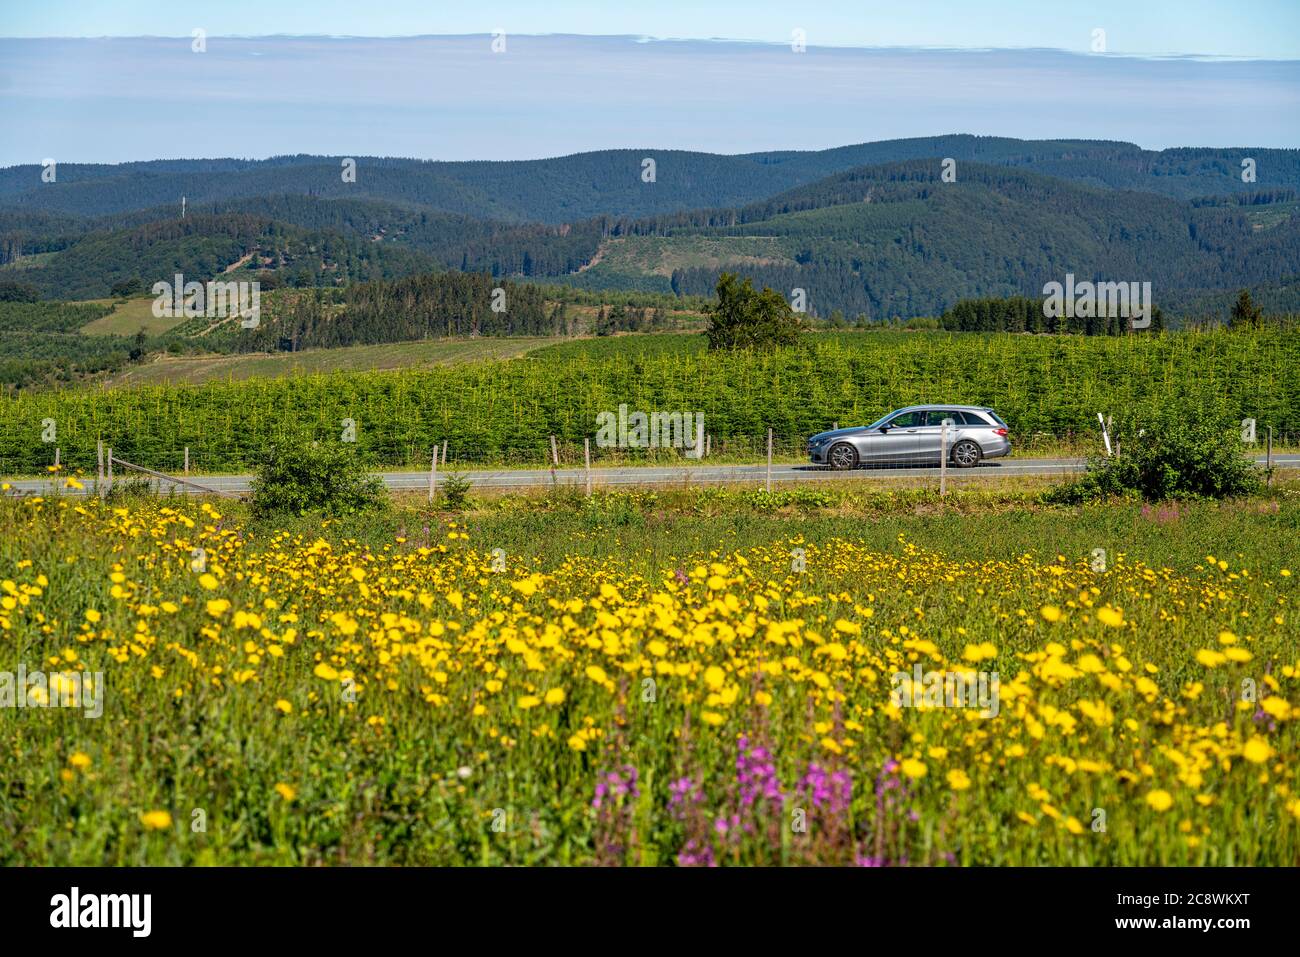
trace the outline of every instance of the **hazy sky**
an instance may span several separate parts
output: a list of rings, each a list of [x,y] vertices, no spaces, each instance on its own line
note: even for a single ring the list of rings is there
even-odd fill
[[[396,36],[488,33],[499,27],[509,34],[643,35],[662,38],[725,38],[788,42],[794,28],[803,28],[811,45],[989,48],[1039,47],[1089,51],[1094,28],[1105,29],[1110,52],[1128,54],[1185,54],[1300,59],[1300,4],[1293,0],[886,0],[643,0],[492,0],[486,3],[439,0],[273,0],[219,0],[205,3],[192,0],[4,0],[0,36],[188,36],[195,26],[213,35],[311,34],[316,35]]]
[[[593,4],[485,4],[488,27],[440,4],[375,3],[174,3],[1,3],[0,33],[153,33],[153,38],[0,40],[0,165],[218,156],[262,157],[290,153],[411,156],[438,159],[530,159],[601,148],[681,148],[733,153],[770,149],[814,149],[873,140],[952,133],[1125,140],[1145,146],[1300,147],[1300,60],[1119,56],[1120,36],[1137,49],[1260,54],[1266,45],[1295,43],[1299,4],[1181,2],[1184,15],[1162,23],[1127,11],[1148,4],[1096,4],[1106,31],[1106,55],[1089,52],[1094,15],[1020,12],[1066,4],[931,4],[925,19],[908,4],[746,4],[747,15],[717,13],[736,4],[710,4],[703,14],[681,3],[623,5],[637,16]],[[222,37],[223,33],[445,32],[505,27],[505,52],[493,52],[488,34],[396,38]],[[633,36],[529,35],[547,26],[692,36],[728,31],[786,42],[646,41]],[[807,51],[796,53],[778,24],[790,9],[807,33]],[[870,41],[962,45],[970,49],[825,46]],[[206,23],[206,50],[194,53],[189,22]],[[1065,49],[975,49],[983,45],[1044,44]],[[1216,29],[1201,29],[1185,11],[1206,11]],[[979,6],[982,19],[958,12]]]

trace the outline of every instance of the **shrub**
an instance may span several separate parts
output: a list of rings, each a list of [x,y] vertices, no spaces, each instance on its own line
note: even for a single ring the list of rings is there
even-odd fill
[[[1149,502],[1181,498],[1220,499],[1259,492],[1262,484],[1260,470],[1243,455],[1243,446],[1238,432],[1197,411],[1182,413],[1168,412],[1144,418],[1141,428],[1131,426],[1117,435],[1122,454],[1114,457],[1095,457],[1089,462],[1087,475],[1076,482],[1052,490],[1044,496],[1048,502],[1071,503],[1113,496],[1139,497]]]
[[[265,448],[256,460],[256,475],[251,484],[251,510],[259,518],[278,515],[319,513],[334,516],[360,513],[385,508],[388,502],[380,478],[368,475],[363,463],[353,448],[338,443],[304,442],[282,442]]]
[[[452,473],[446,473],[440,482],[440,488],[443,507],[452,511],[463,511],[469,503],[469,493],[473,485],[462,473]]]

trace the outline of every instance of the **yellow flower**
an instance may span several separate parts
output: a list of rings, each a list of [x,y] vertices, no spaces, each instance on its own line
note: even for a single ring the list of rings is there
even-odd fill
[[[725,719],[723,715],[710,711],[703,711],[700,718],[707,724],[715,726],[722,724]]]
[[[1168,810],[1173,804],[1173,799],[1169,792],[1161,789],[1157,789],[1149,792],[1146,796],[1146,803],[1152,808],[1158,812],[1163,812]]]
[[[316,677],[329,681],[337,680],[338,676],[338,671],[327,663],[321,662],[315,666],[313,672]]]
[[[215,599],[206,601],[205,607],[207,614],[214,618],[218,618],[225,614],[232,605],[227,599]]]
[[[968,789],[971,785],[971,780],[967,774],[961,769],[952,769],[946,775],[949,786],[956,791],[963,791]]]
[[[547,705],[558,705],[564,702],[565,698],[565,691],[561,688],[551,688],[545,694],[544,699]]]
[[[160,830],[170,827],[172,823],[172,816],[168,811],[162,810],[156,810],[147,812],[141,814],[140,818],[142,823],[146,828],[154,830]]]
[[[1263,737],[1253,736],[1243,745],[1242,755],[1246,760],[1257,764],[1266,762],[1274,755],[1274,749]]]
[[[603,668],[595,665],[590,665],[586,667],[584,674],[592,681],[602,684],[607,681],[607,675]]]
[[[1061,611],[1059,607],[1052,605],[1045,605],[1040,608],[1040,614],[1042,618],[1049,622],[1056,622],[1060,620],[1061,616]]]
[[[91,758],[86,754],[82,752],[74,752],[69,759],[69,763],[74,767],[81,769],[88,768],[91,764]]]
[[[517,699],[517,707],[521,710],[528,710],[541,704],[541,699],[532,695],[525,695]]]
[[[87,609],[85,612],[85,617],[88,622],[92,624],[98,623],[101,619],[101,613],[94,609]]]
[[[1269,696],[1260,703],[1260,707],[1268,714],[1272,717],[1278,720],[1285,720],[1289,718],[1293,710],[1289,702],[1284,699],[1277,696]]]
[[[212,573],[203,573],[199,579],[199,584],[206,590],[213,590],[217,588],[219,583],[217,578]]]
[[[285,699],[278,699],[275,703],[275,708],[285,714],[291,713],[293,709],[291,703]]]
[[[710,688],[715,690],[721,687],[725,681],[725,674],[721,668],[716,666],[709,666],[704,673],[704,678],[706,685]]]
[[[1201,649],[1196,652],[1195,658],[1197,662],[1207,668],[1213,668],[1224,663],[1227,659],[1224,654],[1212,649]]]
[[[275,788],[276,792],[286,801],[293,801],[296,796],[296,790],[288,784],[284,783],[276,783]]]
[[[1097,610],[1097,619],[1107,626],[1116,627],[1122,627],[1125,623],[1124,617],[1122,611],[1107,606]]]
[[[586,750],[586,740],[580,735],[576,734],[569,737],[567,743],[570,749],[581,752]]]
[[[924,762],[913,758],[909,758],[901,761],[901,769],[904,775],[913,779],[918,779],[925,776],[928,769]]]

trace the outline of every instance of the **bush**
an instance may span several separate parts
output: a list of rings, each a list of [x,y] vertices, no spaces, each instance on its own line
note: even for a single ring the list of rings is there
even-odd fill
[[[469,495],[472,485],[468,478],[459,473],[451,472],[446,474],[439,482],[439,487],[442,498],[442,504],[445,509],[452,511],[462,511],[469,505]]]
[[[275,515],[320,513],[333,516],[353,514],[386,508],[388,503],[381,479],[369,475],[354,448],[339,443],[303,442],[283,442],[266,448],[258,457],[255,463],[257,473],[251,484],[251,508],[254,516],[261,518]]]
[[[1116,435],[1122,455],[1114,457],[1096,457],[1090,460],[1086,477],[1046,493],[1045,500],[1054,503],[1072,503],[1114,496],[1139,497],[1147,501],[1202,498],[1219,499],[1256,493],[1262,487],[1261,472],[1246,456],[1238,431],[1196,411],[1185,413],[1168,413],[1145,417],[1141,428],[1133,426]]]

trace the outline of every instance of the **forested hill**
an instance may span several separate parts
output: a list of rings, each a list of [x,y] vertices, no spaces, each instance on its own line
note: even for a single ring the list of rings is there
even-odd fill
[[[116,230],[87,233],[62,250],[37,256],[34,265],[24,261],[0,272],[0,277],[33,286],[46,298],[89,299],[106,297],[117,282],[132,281],[137,292],[148,288],[156,281],[171,281],[176,272],[199,282],[215,278],[249,279],[236,271],[277,271],[278,278],[296,285],[313,286],[395,277],[438,268],[436,259],[406,246],[371,242],[336,231],[305,229],[264,217],[245,214],[199,215]]]
[[[955,182],[944,182],[933,159],[854,169],[749,206],[669,215],[626,224],[623,237],[609,244],[599,264],[579,277],[585,286],[614,288],[632,286],[701,294],[712,288],[721,270],[743,271],[761,284],[785,291],[804,289],[810,311],[825,317],[837,309],[850,317],[935,316],[961,298],[985,296],[1039,296],[1046,281],[1063,281],[1069,272],[1086,279],[1152,282],[1157,304],[1182,310],[1218,303],[1244,285],[1285,293],[1284,308],[1297,308],[1295,282],[1300,276],[1300,221],[1292,192],[1277,193],[1277,212],[1264,228],[1256,217],[1270,205],[1196,204],[1147,193],[1103,189],[1003,167],[961,162]]]
[[[940,155],[846,169],[744,202],[665,211],[643,216],[597,216],[561,223],[509,220],[437,209],[414,201],[351,194],[287,192],[188,201],[185,219],[173,203],[81,216],[57,209],[0,206],[0,279],[22,281],[46,298],[99,298],[125,280],[139,288],[181,272],[188,278],[268,278],[295,286],[330,286],[449,270],[508,278],[559,280],[581,287],[709,295],[720,271],[741,271],[778,290],[805,289],[811,313],[874,318],[937,315],[961,298],[1040,295],[1044,283],[1066,277],[1152,282],[1157,303],[1174,316],[1221,312],[1237,289],[1248,285],[1272,309],[1300,309],[1300,203],[1296,187],[1255,185],[1251,192],[1211,191],[1239,181],[1227,159],[1188,161],[1173,177],[1196,194],[1192,200],[1068,179],[1036,171],[1045,164],[1080,164],[1082,152],[1111,156],[1110,177],[1117,180],[1136,149],[1120,144],[1044,144],[958,137],[895,142],[915,151],[977,151],[1005,159],[992,164],[957,158],[947,169]],[[711,157],[716,162],[746,159],[771,180],[892,144],[874,144],[823,153],[755,154],[763,159]],[[167,164],[144,180],[175,176],[284,177],[307,168],[288,160],[256,164]],[[744,193],[746,183],[672,184],[660,163],[655,184],[635,179],[636,194],[666,186],[678,192]],[[482,167],[475,190],[513,164],[422,164],[448,171]],[[119,177],[62,181],[57,190],[107,190]],[[417,183],[415,171],[398,165],[386,168],[392,182]],[[600,192],[580,177],[566,184],[571,194]],[[548,162],[634,155],[611,152]]]
[[[1300,150],[1180,148],[1155,152],[1120,142],[1055,140],[1037,141],[954,135],[875,142],[818,151],[727,155],[652,149],[598,151],[542,160],[502,162],[447,162],[357,157],[356,182],[344,182],[341,157],[293,156],[262,160],[169,160],[110,165],[63,163],[56,167],[56,182],[42,182],[40,165],[27,165],[0,169],[0,206],[86,216],[97,216],[178,204],[182,195],[196,205],[278,194],[373,199],[505,222],[568,223],[600,216],[641,217],[696,208],[741,206],[854,167],[925,158],[944,158],[1023,168],[1074,181],[1186,198],[1256,190],[1300,187]],[[1255,161],[1256,182],[1242,182],[1242,159]],[[645,159],[654,159],[654,182],[646,182]]]

